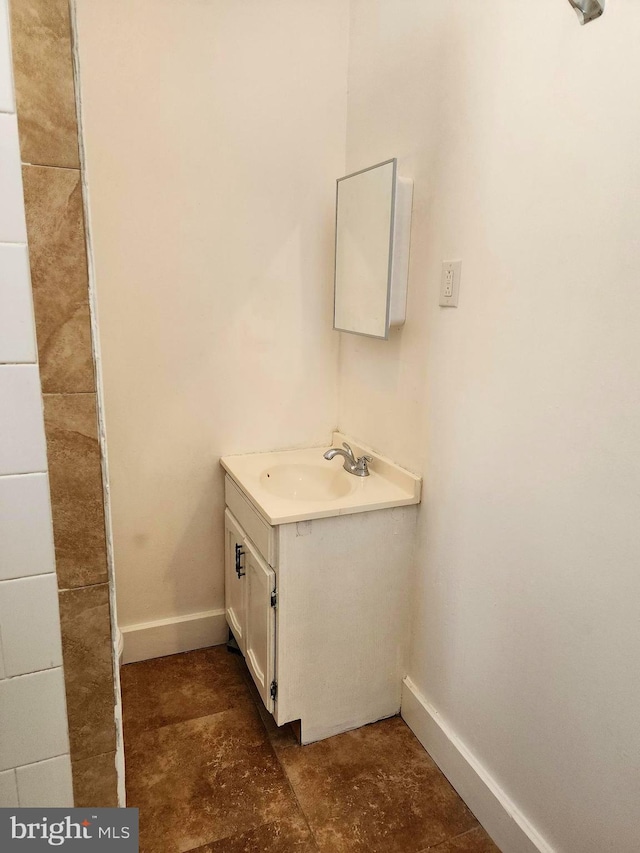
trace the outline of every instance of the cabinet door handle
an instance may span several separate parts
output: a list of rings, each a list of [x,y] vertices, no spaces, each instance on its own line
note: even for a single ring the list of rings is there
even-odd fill
[[[242,544],[236,543],[235,546],[235,568],[238,578],[245,576],[245,567],[241,562],[241,558],[245,556],[245,552],[242,549]]]

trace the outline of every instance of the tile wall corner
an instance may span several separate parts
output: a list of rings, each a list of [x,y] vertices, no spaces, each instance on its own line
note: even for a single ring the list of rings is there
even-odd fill
[[[114,689],[101,456],[98,434],[84,216],[75,99],[69,0],[0,0],[0,401],[0,731],[0,806],[70,806],[75,801],[93,807],[118,805],[115,754]]]

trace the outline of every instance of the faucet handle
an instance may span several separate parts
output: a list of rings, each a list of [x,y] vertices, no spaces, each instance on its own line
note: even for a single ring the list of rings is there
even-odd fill
[[[372,462],[373,458],[367,455],[363,455],[357,459],[356,464],[356,468],[360,476],[368,476],[369,474],[368,463]]]

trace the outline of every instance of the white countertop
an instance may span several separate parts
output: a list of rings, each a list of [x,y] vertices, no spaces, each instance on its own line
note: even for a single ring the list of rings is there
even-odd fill
[[[419,503],[421,496],[421,478],[402,468],[356,441],[339,433],[334,433],[332,445],[297,450],[229,456],[221,458],[221,465],[269,523],[275,525],[319,518],[350,514]],[[273,493],[274,485],[283,471],[287,479],[280,491],[287,491],[289,482],[295,482],[295,473],[300,469],[301,477],[312,476],[317,471],[322,482],[330,482],[328,497],[313,500]],[[338,456],[330,461],[322,459],[329,446],[341,448],[344,441],[350,444],[356,456],[367,454],[374,458],[369,467],[369,477],[358,477],[344,470],[342,457]]]

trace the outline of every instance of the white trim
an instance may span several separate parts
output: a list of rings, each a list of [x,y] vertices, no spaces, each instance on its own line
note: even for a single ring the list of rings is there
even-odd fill
[[[121,627],[124,642],[123,659],[124,664],[165,656],[224,643],[227,638],[227,627],[224,609],[220,609],[145,623]]]
[[[402,717],[472,811],[503,853],[554,853],[554,849],[547,843],[513,802],[422,694],[410,678],[406,677],[403,682],[401,709]]]
[[[110,479],[105,416],[104,387],[102,371],[101,345],[99,332],[98,309],[90,200],[84,139],[84,124],[76,0],[70,0],[69,6],[71,30],[71,40],[76,107],[78,147],[83,206],[88,279],[88,296],[90,312],[92,347],[96,388],[98,435],[101,458],[106,549],[109,589],[112,648],[112,660],[114,687],[114,716],[116,732],[116,755],[115,759],[117,778],[118,806],[126,807],[125,764],[121,689],[120,680],[121,650],[122,639],[119,635],[117,621],[116,583],[113,532],[110,496]]]
[[[119,627],[116,627],[116,653],[118,668],[120,668],[123,664],[124,643],[124,639],[122,631]]]

